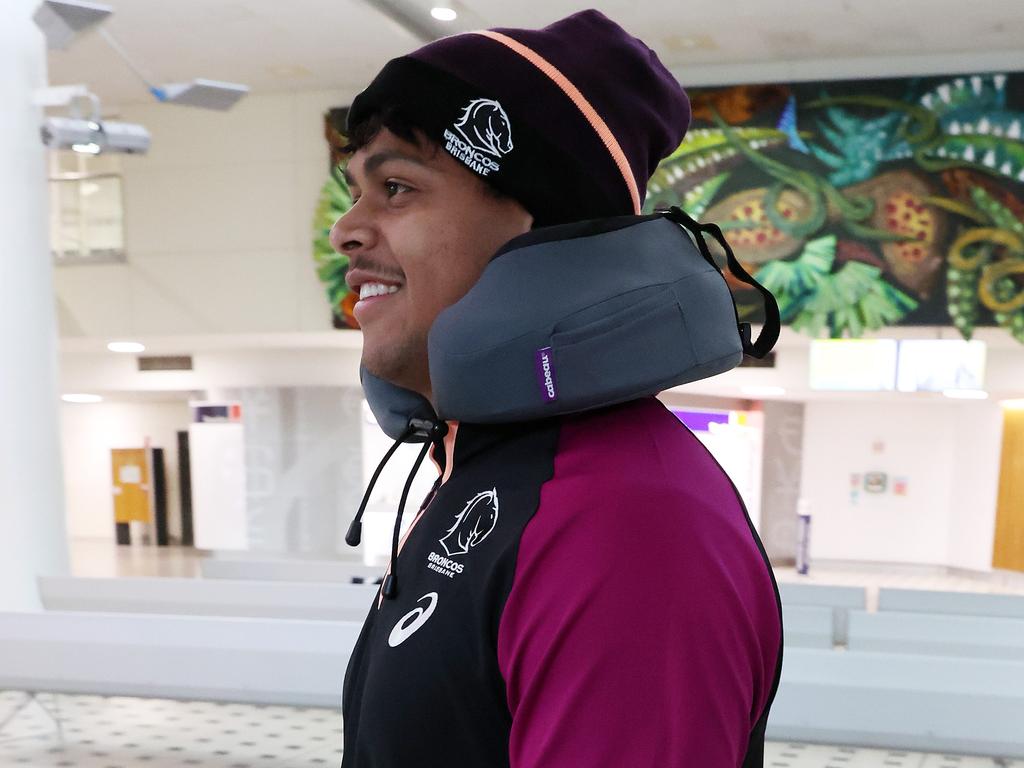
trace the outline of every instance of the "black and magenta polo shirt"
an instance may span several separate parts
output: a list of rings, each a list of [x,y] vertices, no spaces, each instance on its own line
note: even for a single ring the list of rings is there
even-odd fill
[[[759,539],[732,482],[700,441],[654,397],[580,414],[508,425],[450,424],[443,478],[410,525],[397,560],[398,594],[394,600],[374,599],[343,681],[344,768],[748,768],[761,765],[765,724],[781,671],[782,631],[778,590]]]

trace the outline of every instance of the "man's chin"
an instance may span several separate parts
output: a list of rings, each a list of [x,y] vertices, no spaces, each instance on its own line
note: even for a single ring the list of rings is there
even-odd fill
[[[410,375],[410,368],[407,355],[403,355],[399,345],[379,345],[371,339],[364,339],[364,344],[361,361],[362,367],[369,373],[377,378],[403,388],[411,389],[415,386]]]

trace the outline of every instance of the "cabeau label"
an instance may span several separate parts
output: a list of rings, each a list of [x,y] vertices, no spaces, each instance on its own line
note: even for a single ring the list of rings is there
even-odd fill
[[[551,346],[537,350],[536,356],[536,366],[538,381],[540,385],[542,396],[546,402],[554,402],[557,398],[557,390],[556,386],[554,366]]]

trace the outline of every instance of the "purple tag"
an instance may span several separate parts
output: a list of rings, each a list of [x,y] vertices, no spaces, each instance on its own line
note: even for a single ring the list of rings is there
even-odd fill
[[[557,398],[557,391],[556,387],[554,365],[551,353],[551,347],[541,349],[537,350],[536,357],[536,367],[539,385],[545,402],[554,402]]]

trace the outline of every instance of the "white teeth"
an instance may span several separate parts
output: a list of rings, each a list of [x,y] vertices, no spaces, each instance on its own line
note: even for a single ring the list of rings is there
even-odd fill
[[[365,283],[360,288],[360,300],[383,295],[393,294],[399,290],[399,286],[390,286],[379,283]]]

